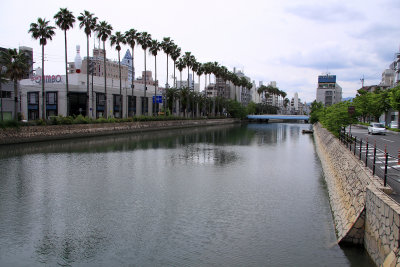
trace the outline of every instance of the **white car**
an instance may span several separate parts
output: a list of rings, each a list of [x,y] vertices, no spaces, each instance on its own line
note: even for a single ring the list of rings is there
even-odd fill
[[[396,121],[391,121],[389,128],[390,127],[391,128],[398,129],[398,122]]]
[[[381,123],[373,122],[369,124],[368,130],[368,134],[386,134],[386,129],[384,125]]]

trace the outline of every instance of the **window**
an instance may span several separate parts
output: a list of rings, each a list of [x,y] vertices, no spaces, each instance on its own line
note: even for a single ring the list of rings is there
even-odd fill
[[[56,105],[57,103],[57,92],[47,92],[46,97],[46,104],[49,105]]]
[[[11,91],[2,91],[1,98],[11,98]]]
[[[28,104],[33,105],[34,105],[38,104],[39,98],[39,93],[37,92],[28,92]]]

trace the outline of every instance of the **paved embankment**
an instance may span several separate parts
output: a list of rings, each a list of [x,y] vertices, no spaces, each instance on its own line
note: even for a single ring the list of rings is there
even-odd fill
[[[64,125],[36,126],[25,126],[18,128],[14,128],[0,129],[0,144],[11,144],[32,142],[53,140],[73,138],[107,135],[155,130],[168,129],[173,129],[191,127],[207,126],[229,124],[240,122],[236,119],[217,119],[213,120],[182,120],[160,121],[136,122],[114,123],[86,124]]]
[[[377,265],[386,264],[400,264],[399,254],[400,216],[400,208],[399,204],[392,200],[385,192],[390,192],[390,188],[384,187],[381,179],[372,175],[371,171],[368,169],[331,134],[325,129],[318,124],[314,126],[314,134],[317,152],[321,161],[325,178],[328,188],[331,206],[338,238],[338,242],[348,242],[358,244],[363,244],[369,254]]]

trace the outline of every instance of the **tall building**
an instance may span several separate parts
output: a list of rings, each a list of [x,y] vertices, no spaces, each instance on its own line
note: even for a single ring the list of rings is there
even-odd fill
[[[104,77],[104,50],[99,48],[93,48],[93,57],[89,57],[90,60],[89,73],[93,72],[93,76]],[[77,58],[80,58],[79,48],[77,45],[77,53],[76,58],[74,62],[69,62],[69,73],[78,73],[87,74],[87,67],[88,61],[86,56],[82,61],[81,66],[79,72],[79,67],[77,64],[78,63]],[[107,78],[119,79],[119,65],[118,61],[113,61],[106,59],[106,72]],[[128,80],[129,75],[128,74],[128,66],[121,63],[121,80]]]
[[[322,75],[318,76],[318,83],[316,101],[318,102],[322,102],[325,106],[329,106],[338,103],[342,101],[342,89],[336,82],[336,75],[325,74],[327,75]]]
[[[121,61],[121,65],[123,65],[127,67],[128,69],[128,81],[130,81],[131,82],[134,77],[134,71],[132,67],[132,62],[133,58],[131,54],[129,49],[128,48],[122,60]]]

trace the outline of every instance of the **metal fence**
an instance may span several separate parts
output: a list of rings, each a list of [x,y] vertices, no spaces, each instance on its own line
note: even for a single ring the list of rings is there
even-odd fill
[[[363,140],[344,131],[340,131],[339,139],[355,156],[359,157],[360,161],[364,162],[365,166],[371,168],[374,175],[376,175],[384,180],[384,186],[386,186],[388,179],[397,183],[400,185],[400,156],[390,155],[387,151],[386,144],[384,150],[377,148],[376,142],[369,142],[368,139]]]

